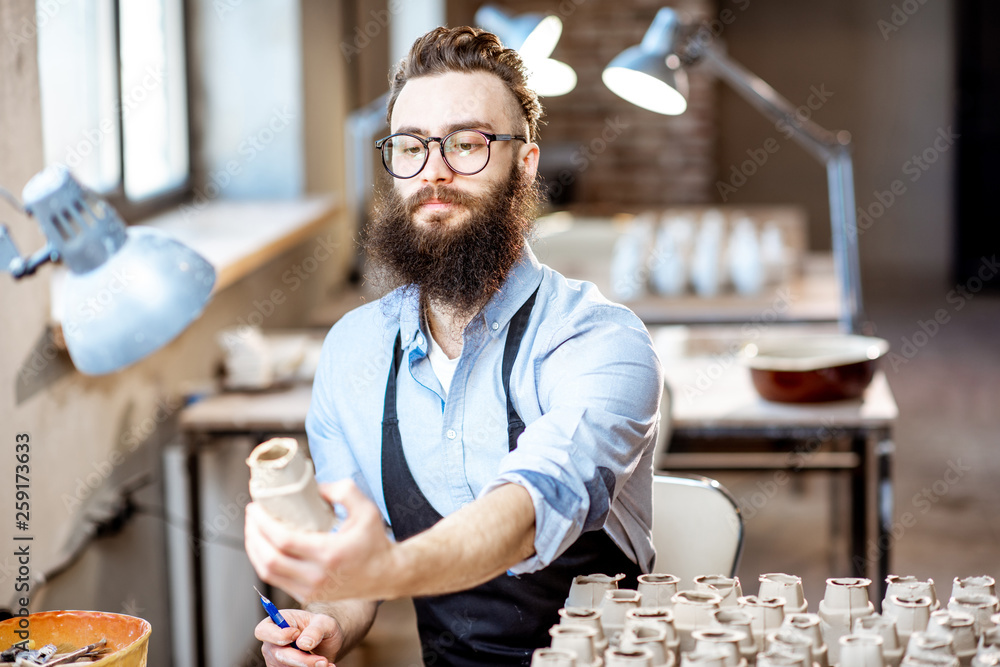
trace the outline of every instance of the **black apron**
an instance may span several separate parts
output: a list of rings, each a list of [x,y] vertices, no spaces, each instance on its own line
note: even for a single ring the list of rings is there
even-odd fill
[[[479,667],[485,665],[529,665],[533,649],[550,645],[549,627],[559,622],[558,611],[563,605],[575,575],[626,573],[622,586],[635,589],[641,569],[627,557],[602,528],[583,533],[565,553],[541,571],[517,576],[503,574],[470,590],[438,596],[414,599],[424,662],[429,666]],[[384,499],[396,540],[402,541],[430,527],[442,519],[417,486],[403,452],[396,410],[396,380],[403,356],[399,333],[395,342],[392,366],[388,377],[383,418],[381,464]],[[525,427],[510,399],[509,384],[511,371],[537,292],[512,317],[506,339],[502,365],[503,385],[507,399],[509,451],[516,448],[518,438]]]

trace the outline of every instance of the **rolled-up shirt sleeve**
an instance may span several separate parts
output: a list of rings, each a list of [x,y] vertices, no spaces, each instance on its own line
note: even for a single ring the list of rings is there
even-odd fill
[[[663,380],[660,365],[649,336],[641,322],[631,312],[617,305],[593,305],[564,323],[547,342],[548,350],[534,360],[538,401],[541,415],[529,424],[519,439],[517,448],[503,458],[497,477],[482,490],[480,496],[503,484],[516,483],[528,490],[535,509],[535,554],[510,569],[511,575],[532,572],[543,568],[560,556],[584,532],[602,529],[620,493],[648,448],[655,442]]]
[[[351,478],[370,499],[373,494],[342,429],[338,411],[338,395],[334,383],[343,376],[343,370],[336,368],[341,355],[336,354],[336,327],[328,336],[323,347],[315,376],[310,404],[305,423],[310,455],[314,463],[317,481],[324,483]]]

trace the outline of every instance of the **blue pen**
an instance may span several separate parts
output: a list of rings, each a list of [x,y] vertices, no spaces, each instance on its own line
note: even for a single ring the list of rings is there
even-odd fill
[[[260,597],[261,602],[268,615],[275,624],[280,628],[286,628],[290,627],[289,623],[284,619],[277,607],[254,586],[254,589]],[[289,645],[297,650],[301,650],[294,641]]]

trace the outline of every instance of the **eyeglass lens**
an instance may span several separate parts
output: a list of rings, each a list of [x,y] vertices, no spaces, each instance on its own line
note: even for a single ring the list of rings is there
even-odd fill
[[[490,150],[488,139],[478,132],[469,130],[452,133],[443,139],[445,161],[450,168],[457,173],[469,175],[484,169],[489,159]],[[401,134],[392,136],[383,144],[382,151],[383,160],[393,175],[402,178],[414,177],[425,164],[427,150],[422,142],[415,137]]]

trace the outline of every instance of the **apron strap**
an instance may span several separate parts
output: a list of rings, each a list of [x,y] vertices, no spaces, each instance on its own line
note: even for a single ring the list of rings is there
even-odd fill
[[[508,441],[509,451],[513,451],[517,446],[517,440],[525,428],[525,424],[516,410],[512,401],[509,387],[512,368],[520,346],[521,341],[526,330],[529,317],[538,292],[537,288],[515,314],[510,322],[504,350],[501,373],[504,391],[506,397],[508,421]]]

